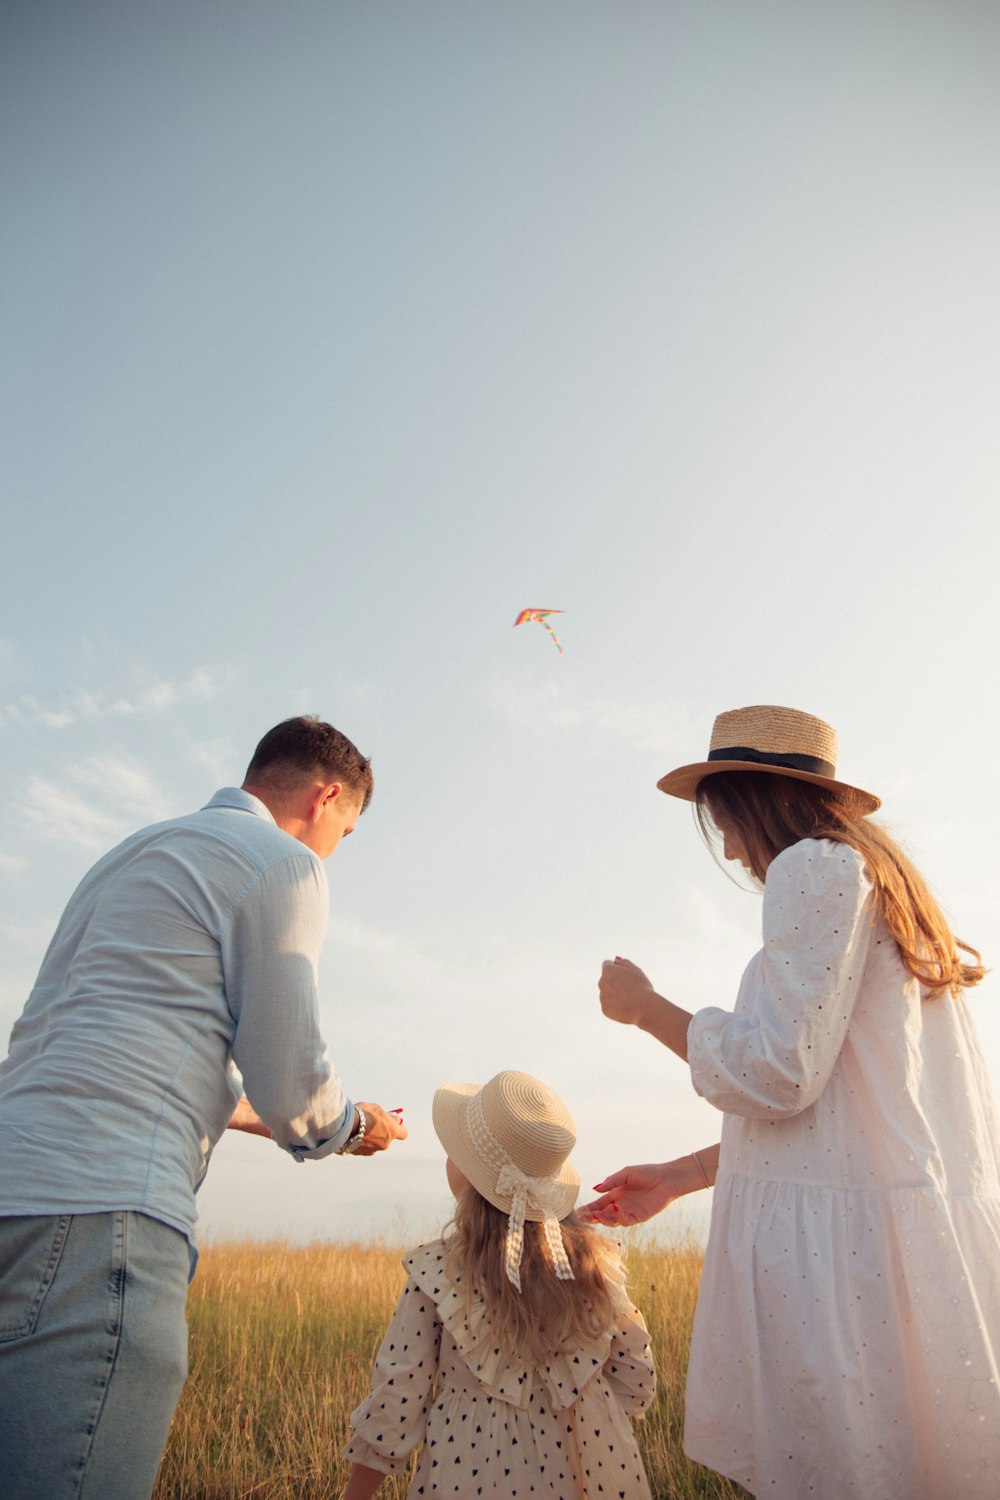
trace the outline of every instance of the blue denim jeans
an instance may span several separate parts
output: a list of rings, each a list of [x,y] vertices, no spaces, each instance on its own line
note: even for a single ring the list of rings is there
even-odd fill
[[[148,1500],[187,1369],[186,1294],[190,1261],[187,1241],[179,1232],[145,1215],[119,1211],[95,1214],[0,1218],[0,1492],[9,1500]]]

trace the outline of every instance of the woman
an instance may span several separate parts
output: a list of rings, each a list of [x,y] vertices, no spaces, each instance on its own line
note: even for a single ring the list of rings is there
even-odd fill
[[[626,1169],[605,1180],[589,1214],[607,1224],[638,1222],[683,1193],[716,1184],[688,1376],[685,1448],[690,1457],[773,1499],[994,1500],[1000,1486],[1000,1139],[983,1062],[963,996],[985,973],[977,953],[955,938],[919,874],[886,832],[868,820],[879,799],[835,779],[836,735],[823,721],[785,708],[753,707],[722,714],[715,722],[708,760],[669,773],[658,784],[666,793],[696,802],[700,827],[764,884],[763,947],[746,969],[733,1011],[709,1008],[692,1015],[656,993],[641,970],[621,958],[604,965],[599,989],[605,1015],[647,1030],[689,1064],[695,1089],[725,1114],[721,1143],[678,1162]]]

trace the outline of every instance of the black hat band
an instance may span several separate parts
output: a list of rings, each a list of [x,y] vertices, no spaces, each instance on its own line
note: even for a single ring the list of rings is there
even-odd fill
[[[795,753],[774,753],[757,750],[751,747],[736,746],[709,750],[707,761],[741,761],[799,771],[834,779],[836,766],[820,757]]]

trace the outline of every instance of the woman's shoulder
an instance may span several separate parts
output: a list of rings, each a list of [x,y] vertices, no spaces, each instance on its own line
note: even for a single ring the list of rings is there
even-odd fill
[[[855,847],[847,843],[828,838],[805,838],[779,852],[770,863],[766,873],[765,888],[771,883],[786,882],[796,879],[812,884],[827,884],[832,880],[842,879],[852,883],[869,882],[864,857]]]
[[[852,845],[826,838],[803,840],[783,850],[770,863],[765,880],[763,916],[765,931],[791,922],[797,931],[800,920],[813,920],[817,914],[833,911],[859,913],[867,902],[873,887],[863,857]]]

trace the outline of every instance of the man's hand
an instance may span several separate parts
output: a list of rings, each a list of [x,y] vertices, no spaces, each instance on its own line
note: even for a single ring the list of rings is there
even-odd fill
[[[366,1122],[366,1129],[363,1141],[352,1154],[359,1156],[369,1156],[388,1149],[394,1140],[407,1138],[408,1133],[401,1117],[401,1112],[387,1112],[380,1105],[366,1101],[358,1101],[358,1107],[364,1111]]]
[[[364,1110],[366,1122],[366,1130],[363,1142],[352,1154],[366,1156],[388,1149],[394,1140],[406,1138],[408,1132],[401,1118],[401,1111],[388,1112],[376,1103],[362,1101],[356,1106]],[[238,1102],[227,1127],[271,1139],[273,1134],[244,1095]]]
[[[272,1135],[270,1130],[255,1111],[247,1098],[243,1096],[238,1102],[227,1126],[228,1129],[238,1130],[262,1136],[270,1139]]]

